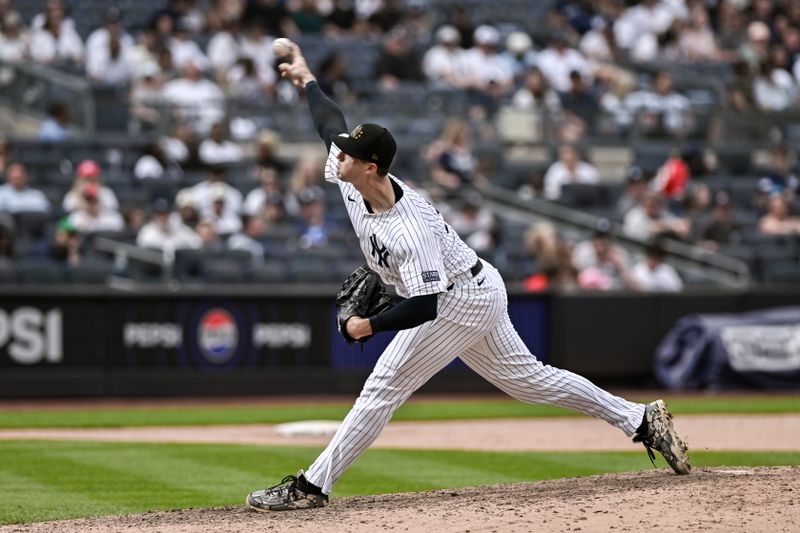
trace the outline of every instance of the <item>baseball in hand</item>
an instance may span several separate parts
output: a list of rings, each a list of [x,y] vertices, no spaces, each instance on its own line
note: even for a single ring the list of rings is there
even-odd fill
[[[292,44],[291,40],[284,38],[276,38],[272,44],[272,48],[273,54],[277,57],[281,58],[290,56],[292,53],[291,43]]]

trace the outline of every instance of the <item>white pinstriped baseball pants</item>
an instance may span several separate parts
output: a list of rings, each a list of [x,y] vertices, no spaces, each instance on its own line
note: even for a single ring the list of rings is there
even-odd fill
[[[375,440],[397,409],[416,390],[457,357],[461,358],[467,365],[501,390],[522,402],[562,406],[606,421],[632,436],[643,419],[644,405],[630,402],[606,392],[579,375],[543,364],[532,355],[515,330],[507,313],[507,296],[502,278],[490,264],[484,262],[484,270],[474,279],[463,279],[439,303],[439,316],[434,320],[411,329],[399,332],[380,357],[354,405],[327,447],[305,473],[306,479],[330,495],[335,483],[354,460]],[[456,316],[455,321],[442,315]]]

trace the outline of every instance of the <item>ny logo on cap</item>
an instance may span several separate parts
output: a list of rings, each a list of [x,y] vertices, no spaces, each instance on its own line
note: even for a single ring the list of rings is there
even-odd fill
[[[351,134],[350,134],[352,138],[358,139],[362,136],[363,132],[363,128],[360,124],[352,130]]]

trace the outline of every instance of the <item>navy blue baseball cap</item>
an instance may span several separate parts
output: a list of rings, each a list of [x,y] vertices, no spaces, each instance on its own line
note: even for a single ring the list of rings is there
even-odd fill
[[[369,123],[357,125],[350,133],[332,134],[331,141],[342,150],[341,151],[355,158],[376,164],[380,173],[387,173],[393,161],[397,147],[395,139],[387,129],[377,124]]]

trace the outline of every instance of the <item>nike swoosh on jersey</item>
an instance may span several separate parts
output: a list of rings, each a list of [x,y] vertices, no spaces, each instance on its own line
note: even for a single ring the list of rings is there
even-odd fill
[[[480,286],[484,283],[485,279],[485,278],[480,279],[482,280],[477,281],[477,285]]]
[[[348,195],[347,198],[349,201],[354,202],[355,202],[355,199],[354,199]]]

